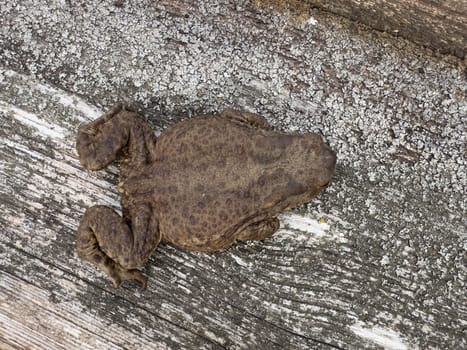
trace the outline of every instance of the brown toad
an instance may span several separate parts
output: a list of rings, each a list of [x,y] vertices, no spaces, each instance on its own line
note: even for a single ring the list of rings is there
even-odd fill
[[[79,256],[95,264],[109,276],[117,288],[123,280],[138,280],[145,288],[147,279],[139,270],[161,240],[186,249],[209,252],[226,248],[236,241],[261,240],[271,236],[279,227],[278,213],[307,202],[319,193],[329,182],[334,172],[336,156],[317,134],[294,134],[271,130],[266,120],[260,116],[228,109],[217,115],[200,116],[179,122],[162,133],[157,139],[147,122],[135,112],[118,105],[99,118],[79,128],[77,139],[77,145],[80,161],[87,169],[95,170],[104,168],[117,158],[121,158],[119,187],[123,218],[107,206],[95,206],[88,209],[82,218],[78,229],[77,248]]]

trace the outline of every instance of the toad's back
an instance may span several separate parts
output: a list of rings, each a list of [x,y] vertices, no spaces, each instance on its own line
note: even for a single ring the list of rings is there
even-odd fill
[[[177,124],[164,132],[157,140],[156,149],[156,160],[138,173],[130,177],[125,185],[126,190],[133,198],[152,202],[159,221],[159,228],[164,239],[174,244],[188,249],[208,251],[228,246],[235,239],[234,234],[252,223],[273,217],[292,204],[303,204],[284,200],[311,190],[306,178],[305,154],[323,142],[319,136],[311,134],[305,135],[291,134],[256,128],[248,124],[219,116],[195,117]]]

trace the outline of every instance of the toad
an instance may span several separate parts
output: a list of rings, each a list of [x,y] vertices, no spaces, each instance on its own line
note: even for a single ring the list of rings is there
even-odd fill
[[[334,172],[336,160],[335,154],[319,135],[311,133],[303,134],[274,131],[264,118],[256,114],[227,109],[219,114],[194,117],[175,124],[156,138],[150,126],[140,114],[120,104],[99,118],[79,128],[76,145],[81,164],[88,170],[101,170],[117,159],[121,160],[118,190],[121,195],[122,217],[108,206],[94,206],[86,210],[80,221],[77,234],[77,247],[78,255],[94,264],[109,276],[117,289],[124,280],[137,280],[145,289],[147,280],[140,269],[161,241],[189,250],[211,252],[228,248],[236,241],[263,240],[271,236],[279,227],[278,215],[283,211],[308,202],[328,184]]]

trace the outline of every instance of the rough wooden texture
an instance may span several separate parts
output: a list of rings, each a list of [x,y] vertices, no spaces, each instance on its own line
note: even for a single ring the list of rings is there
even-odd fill
[[[394,35],[402,37],[440,52],[452,54],[464,59],[467,52],[467,1],[463,0],[370,0],[363,1],[358,0],[304,0],[312,5],[339,15],[358,21],[378,30],[384,31]]]
[[[316,11],[301,29],[287,22],[287,16],[257,9],[247,1],[127,1],[122,8],[101,0],[77,2],[41,1],[16,3],[0,0],[0,349],[404,349],[466,349],[467,301],[465,290],[467,270],[465,126],[467,122],[467,88],[465,63],[452,57],[441,57],[406,41],[392,38]],[[74,144],[78,125],[94,118],[118,100],[133,101],[159,131],[180,118],[230,107],[259,112],[278,129],[321,132],[338,154],[336,179],[317,200],[305,207],[281,217],[281,230],[269,240],[236,245],[225,252],[210,254],[186,252],[167,245],[160,246],[143,270],[150,278],[148,289],[142,293],[134,283],[117,290],[92,266],[77,258],[74,245],[78,220],[86,208],[97,203],[119,208],[116,186],[118,166],[99,172],[85,172],[78,162]]]

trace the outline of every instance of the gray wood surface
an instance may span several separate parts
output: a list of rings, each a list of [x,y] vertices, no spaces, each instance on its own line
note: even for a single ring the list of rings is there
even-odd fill
[[[423,45],[439,52],[452,54],[464,59],[467,52],[467,1],[463,0],[367,0],[363,1],[357,0],[335,0],[331,1],[321,0],[304,0],[306,3],[365,24],[375,29],[387,32],[393,35],[400,36],[419,44]]]
[[[246,1],[128,1],[120,8],[111,1],[13,3],[0,0],[0,241],[0,349],[457,349],[466,348],[467,298],[465,293],[467,256],[465,126],[467,122],[467,82],[465,61],[438,55],[411,43],[363,28],[319,11],[301,25],[289,23],[286,15],[259,9]],[[222,109],[228,106],[261,113],[278,129],[321,132],[338,154],[336,178],[323,194],[310,204],[281,216],[281,231],[264,242],[243,243],[216,254],[192,253],[162,244],[143,269],[149,278],[148,290],[140,291],[136,284],[126,284],[117,291],[94,267],[75,256],[75,231],[81,215],[90,205],[103,204],[119,208],[116,164],[101,172],[86,172],[79,164],[74,146],[78,125],[94,118],[121,99],[133,103],[153,123],[156,133],[179,119]]]

